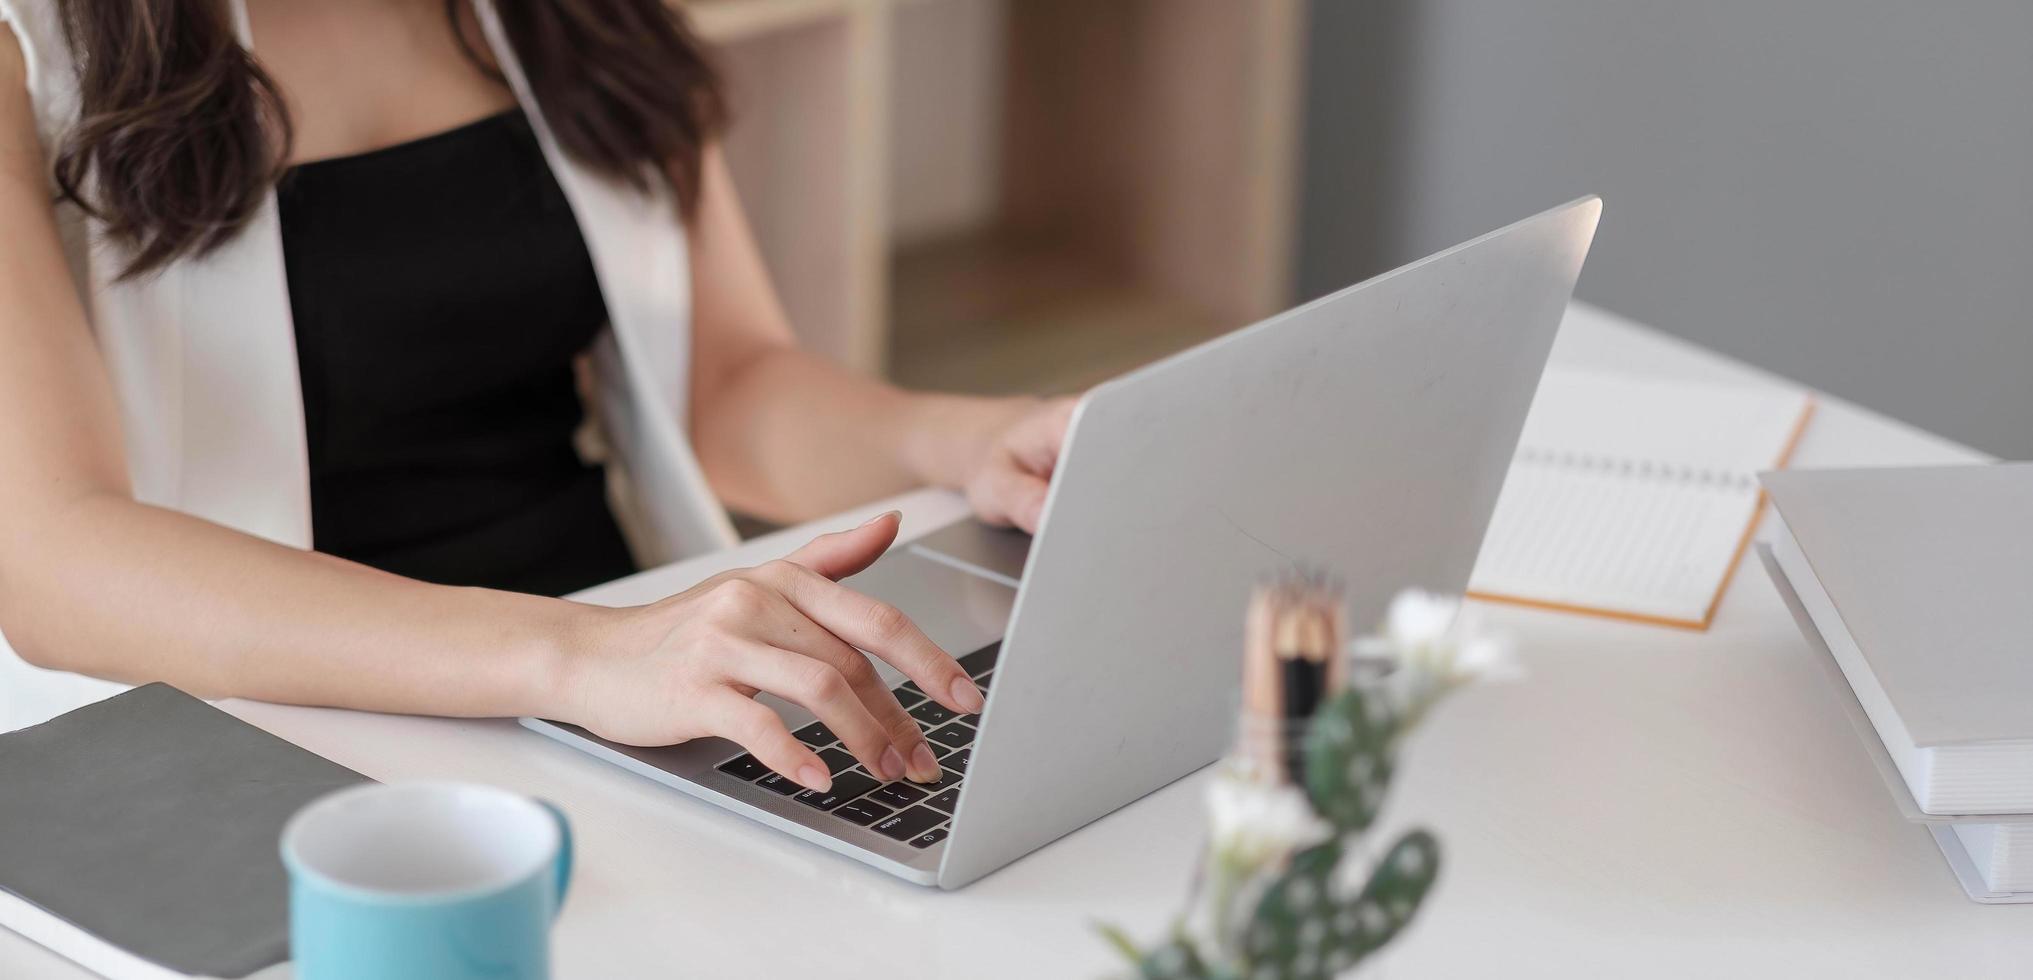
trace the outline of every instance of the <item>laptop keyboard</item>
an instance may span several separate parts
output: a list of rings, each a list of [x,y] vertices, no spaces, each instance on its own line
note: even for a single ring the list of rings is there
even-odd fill
[[[824,793],[803,788],[744,752],[715,767],[720,772],[793,799],[837,818],[921,849],[945,840],[967,768],[979,723],[979,715],[958,715],[926,696],[915,683],[907,683],[893,690],[903,708],[918,722],[943,770],[937,783],[917,783],[904,780],[885,783],[860,766],[829,729],[817,721],[800,728],[794,734],[817,752],[832,774],[832,788]],[[960,664],[986,694],[991,684],[1000,646],[999,641],[958,659]]]

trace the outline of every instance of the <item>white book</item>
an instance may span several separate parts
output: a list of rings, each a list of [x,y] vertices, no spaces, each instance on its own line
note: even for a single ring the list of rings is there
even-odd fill
[[[1998,893],[2033,893],[2033,822],[1991,824],[1981,823],[1959,823],[1949,825],[1960,840],[1980,876],[1991,891]]]
[[[1851,687],[1921,812],[1934,815],[2033,814],[2033,633],[2027,630],[2026,602],[2033,593],[2033,463],[1776,473],[1764,477],[1783,520],[1772,537],[1773,555]],[[2020,850],[2012,837],[1999,852],[2017,869]]]
[[[1820,631],[1805,608],[1790,577],[1779,564],[1773,548],[1768,543],[1757,549],[1774,586],[1824,671],[1843,691],[1837,697],[1900,812],[1909,820],[1926,826],[1958,883],[1972,900],[1984,904],[2033,904],[2033,888],[2014,887],[2033,883],[2025,874],[2033,868],[2033,842],[2026,835],[2033,827],[2033,813],[2010,815],[1929,815],[1920,810],[1903,776]]]
[[[1469,585],[1475,597],[1705,629],[1755,529],[1764,501],[1757,473],[1783,466],[1812,412],[1812,400],[1803,392],[1776,386],[1725,385],[1640,378],[1574,369],[1550,368],[1540,384]]]

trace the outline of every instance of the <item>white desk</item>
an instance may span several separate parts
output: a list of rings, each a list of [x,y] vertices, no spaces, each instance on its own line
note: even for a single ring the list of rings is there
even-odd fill
[[[1752,562],[1737,575],[1712,630],[1704,634],[1493,606],[1495,617],[1521,639],[1529,680],[1470,692],[1447,706],[1412,745],[1390,808],[1395,820],[1419,819],[1439,830],[1448,859],[1440,887],[1409,934],[1380,961],[1389,977],[2026,977],[2033,974],[2033,906],[1983,907],[1965,900],[1924,829],[1903,822],[1763,572]],[[1098,977],[1116,972],[1118,962],[1090,928],[1095,920],[1122,922],[1144,938],[1158,934],[1175,906],[1199,841],[1201,775],[1171,786],[956,894],[909,886],[587,758],[504,721],[449,721],[227,702],[231,712],[375,778],[458,778],[498,784],[560,802],[572,813],[580,847],[577,880],[557,932],[557,973],[568,980],[652,977]],[[1580,306],[1564,327],[1555,359],[1683,378],[1744,377],[1747,367]],[[1979,454],[1840,402],[1825,399],[1796,460],[1802,466],[1963,461]],[[617,583],[611,596],[631,600],[664,595],[722,567],[773,557],[806,534],[797,530]],[[9,933],[0,933],[0,977],[83,975]],[[952,496],[922,491],[899,498],[910,536],[963,512]],[[823,523],[837,528],[888,503]]]

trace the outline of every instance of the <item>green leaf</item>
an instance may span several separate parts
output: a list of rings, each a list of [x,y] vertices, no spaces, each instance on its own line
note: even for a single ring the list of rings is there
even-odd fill
[[[1378,864],[1362,890],[1353,896],[1336,895],[1331,884],[1344,852],[1339,841],[1324,843],[1296,855],[1287,871],[1268,888],[1243,936],[1249,977],[1274,977],[1280,980],[1323,980],[1346,973],[1401,932],[1416,912],[1439,873],[1439,845],[1428,831],[1415,830],[1400,838]]]
[[[1288,869],[1267,888],[1243,934],[1243,954],[1252,968],[1247,974],[1253,978],[1266,974],[1284,980],[1304,980],[1325,975],[1319,969],[1325,964],[1323,914],[1334,910],[1331,879],[1343,853],[1339,841],[1331,841],[1307,849],[1294,856]]]
[[[1134,942],[1121,928],[1108,923],[1098,923],[1096,929],[1110,945],[1123,955],[1130,964],[1140,966],[1143,955]]]
[[[1211,976],[1194,946],[1185,937],[1175,937],[1147,953],[1138,963],[1139,975],[1145,980],[1210,980]]]
[[[1380,688],[1348,688],[1316,713],[1305,737],[1304,786],[1317,811],[1343,835],[1368,829],[1383,804],[1394,769],[1394,746],[1399,720]]]
[[[1438,840],[1427,830],[1419,829],[1403,834],[1378,863],[1364,887],[1344,908],[1336,930],[1356,954],[1349,966],[1383,946],[1407,927],[1439,875],[1441,858]]]

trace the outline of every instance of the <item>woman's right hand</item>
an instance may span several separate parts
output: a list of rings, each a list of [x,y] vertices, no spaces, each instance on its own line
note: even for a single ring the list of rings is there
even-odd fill
[[[565,671],[563,716],[605,738],[633,745],[666,745],[714,735],[737,742],[766,766],[813,790],[830,789],[829,769],[812,749],[794,737],[776,713],[753,698],[764,691],[804,706],[819,718],[868,771],[885,780],[935,781],[941,770],[921,730],[859,650],[866,650],[900,670],[940,704],[959,714],[978,713],[984,696],[956,662],[896,608],[839,585],[837,580],[866,568],[894,542],[901,516],[892,511],[849,531],[822,535],[783,559],[718,575],[658,603],[605,613]]]

